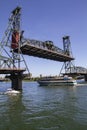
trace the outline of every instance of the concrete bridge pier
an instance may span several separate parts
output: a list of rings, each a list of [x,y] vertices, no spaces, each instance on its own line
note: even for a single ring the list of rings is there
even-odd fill
[[[85,75],[84,78],[85,76],[85,81],[87,81],[87,74],[85,74]]]
[[[23,74],[21,73],[16,73],[18,74],[12,73],[9,77],[12,83],[11,84],[11,88],[15,90],[22,90],[22,86]]]

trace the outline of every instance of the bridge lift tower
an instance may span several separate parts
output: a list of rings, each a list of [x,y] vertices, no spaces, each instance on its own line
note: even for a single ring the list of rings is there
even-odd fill
[[[12,88],[16,90],[21,90],[22,88],[22,78],[24,77],[23,72],[27,70],[27,73],[30,74],[29,70],[28,69],[27,65],[21,52],[20,47],[22,43],[23,37],[23,30],[22,32],[20,24],[21,20],[21,17],[20,19],[21,13],[21,9],[20,7],[16,7],[11,13],[11,15],[9,19],[8,26],[5,32],[1,42],[0,43],[0,74],[5,74],[11,79],[12,83]],[[15,49],[18,48],[18,53],[15,53],[14,50]],[[22,68],[21,65],[21,61],[25,67],[26,68]],[[9,53],[10,52],[12,53]]]
[[[73,57],[71,46],[70,37],[68,36],[64,36],[63,39],[63,49],[66,55],[67,54],[69,56]],[[63,72],[64,76],[66,74],[70,74],[71,73],[71,69],[72,67],[75,68],[75,65],[73,64],[73,60],[68,60],[70,61],[65,61],[62,67],[59,75],[62,74],[63,69],[65,72]]]

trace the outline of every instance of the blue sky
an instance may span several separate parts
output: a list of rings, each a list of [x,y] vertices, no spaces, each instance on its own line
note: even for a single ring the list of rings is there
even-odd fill
[[[72,47],[73,55],[75,58],[75,65],[80,66],[87,67],[87,61],[86,57],[87,51],[87,0],[13,0],[15,1],[9,0],[3,0],[1,1],[0,2],[0,40],[2,39],[4,32],[7,26],[8,20],[9,17],[12,10],[18,5],[22,7],[22,20],[21,26],[24,31],[25,31],[24,36],[25,38],[29,38],[34,39],[45,41],[48,40],[52,40],[57,47],[61,48],[63,47],[62,38],[63,36],[68,35],[70,36],[71,45]],[[57,62],[55,61],[38,58],[37,58],[30,56],[25,56],[29,69],[33,76],[39,76],[40,74],[45,75],[58,75],[63,63]]]

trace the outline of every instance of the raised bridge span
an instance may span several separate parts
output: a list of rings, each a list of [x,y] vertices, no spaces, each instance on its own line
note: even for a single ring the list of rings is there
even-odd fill
[[[74,58],[68,53],[64,50],[59,48],[58,47],[54,45],[52,41],[46,41],[44,42],[36,40],[32,40],[28,39],[30,40],[25,40],[21,46],[20,47],[21,53],[25,55],[35,56],[36,57],[48,59],[57,61],[64,62],[74,60]],[[16,52],[18,52],[18,49],[13,50]]]

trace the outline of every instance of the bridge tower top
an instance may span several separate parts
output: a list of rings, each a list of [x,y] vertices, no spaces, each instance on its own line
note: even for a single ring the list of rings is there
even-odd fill
[[[12,22],[13,26],[13,30],[20,31],[20,20],[21,12],[21,8],[20,7],[16,7],[12,12],[12,15],[10,19]]]
[[[63,39],[63,48],[66,54],[70,56],[72,56],[72,52],[71,48],[70,37],[68,36],[64,36]]]

